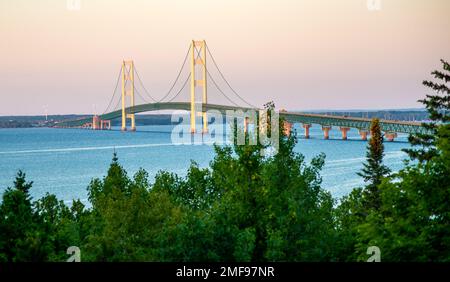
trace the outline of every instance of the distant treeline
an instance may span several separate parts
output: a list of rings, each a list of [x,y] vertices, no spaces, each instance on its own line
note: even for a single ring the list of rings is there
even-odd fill
[[[15,120],[0,120],[0,128],[25,128],[32,127],[32,123],[28,122],[24,122]]]
[[[75,119],[84,118],[88,115],[50,115],[46,117],[44,116],[0,116],[0,128],[20,128],[41,127],[45,127],[54,125],[54,123],[66,120],[71,120]],[[171,124],[171,115],[167,114],[161,114],[157,115],[136,115],[136,123],[139,125],[167,125]],[[120,119],[112,120],[112,125],[116,126],[120,125]]]
[[[324,111],[316,112],[315,113],[340,116],[356,117],[363,118],[371,118],[369,119],[375,118],[391,120],[414,121],[423,121],[429,119],[429,113],[425,110],[381,110],[377,111],[332,111],[328,112]]]
[[[74,119],[82,117],[81,115],[51,115],[47,116],[0,116],[0,128],[21,128],[42,127],[51,126],[54,122],[64,120],[70,119]]]

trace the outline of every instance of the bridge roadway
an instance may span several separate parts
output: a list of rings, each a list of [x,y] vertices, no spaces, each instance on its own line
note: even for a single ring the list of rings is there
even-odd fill
[[[343,128],[354,128],[369,131],[370,127],[371,119],[367,118],[361,118],[342,116],[336,116],[306,113],[298,112],[280,111],[280,117],[284,117],[289,123],[301,123],[304,125],[318,124],[324,127],[328,127],[337,126]],[[428,130],[418,122],[412,122],[388,120],[380,120],[381,131],[395,133],[428,133]],[[165,103],[151,103],[138,105],[126,108],[126,113],[138,113],[162,110],[181,110],[190,111],[190,102],[167,102]],[[224,115],[228,111],[235,111],[240,110],[244,111],[256,109],[250,108],[212,104],[202,105],[202,111],[216,110]],[[54,125],[56,127],[80,127],[88,123],[92,122],[92,116],[75,120],[63,121]],[[122,111],[119,110],[104,114],[99,116],[101,120],[110,120],[121,117]]]

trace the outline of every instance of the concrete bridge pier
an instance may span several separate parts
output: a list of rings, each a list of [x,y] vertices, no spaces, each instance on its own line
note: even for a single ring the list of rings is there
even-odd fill
[[[393,132],[387,132],[385,133],[385,137],[389,142],[393,142],[396,137],[397,137],[397,133]]]
[[[283,123],[283,127],[284,135],[289,136],[291,133],[293,125],[294,124],[287,121],[284,121]]]
[[[333,128],[330,126],[322,126],[322,128],[324,135],[324,139],[329,139],[329,131]]]
[[[101,120],[100,123],[101,130],[105,130],[103,129],[110,130],[111,128],[111,120]]]
[[[103,130],[105,129],[110,130],[111,128],[111,121],[109,120],[102,120],[98,115],[94,115],[92,120],[92,124],[88,123],[86,125],[87,127],[91,127],[94,130]]]
[[[309,134],[309,128],[313,125],[309,124],[303,124],[303,127],[305,131],[305,139],[309,139],[310,135]]]
[[[368,130],[364,130],[360,129],[359,132],[360,135],[362,140],[367,140],[367,136],[369,135],[369,131]]]
[[[246,134],[248,133],[249,117],[245,117],[244,120],[244,133]]]
[[[342,134],[342,138],[343,140],[347,140],[347,132],[351,129],[348,127],[340,127],[340,130]]]
[[[92,125],[92,129],[95,130],[99,129],[99,124],[100,120],[99,116],[95,115],[93,116]]]

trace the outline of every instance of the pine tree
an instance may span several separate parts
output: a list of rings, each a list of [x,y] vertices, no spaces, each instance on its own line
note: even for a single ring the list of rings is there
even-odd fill
[[[381,183],[383,177],[387,176],[390,172],[389,168],[383,164],[384,149],[383,140],[379,119],[374,118],[371,123],[371,136],[368,147],[367,146],[366,162],[362,171],[357,173],[359,176],[363,177],[364,181],[369,183],[364,190],[365,206],[377,209],[380,205],[380,194],[378,187]]]
[[[3,195],[3,199],[0,205],[0,260],[9,261],[27,261],[40,260],[46,255],[41,253],[39,241],[35,235],[36,226],[35,215],[32,208],[31,198],[29,191],[32,186],[32,182],[26,182],[25,173],[19,171],[14,182],[14,188],[7,188]],[[35,243],[33,246],[31,242]]]
[[[435,78],[444,82],[434,82],[426,80],[422,84],[436,92],[436,95],[426,95],[426,98],[418,101],[424,104],[429,114],[431,122],[422,124],[431,132],[427,134],[414,134],[409,136],[409,142],[414,146],[421,146],[421,149],[403,149],[409,155],[412,160],[417,160],[420,162],[426,162],[438,155],[436,147],[436,137],[438,132],[438,128],[441,123],[446,123],[450,121],[449,108],[450,110],[450,88],[446,85],[450,80],[450,66],[448,62],[441,60],[444,71],[438,71],[436,70],[431,73]]]

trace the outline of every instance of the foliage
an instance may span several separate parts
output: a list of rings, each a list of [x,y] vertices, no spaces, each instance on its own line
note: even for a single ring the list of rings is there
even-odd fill
[[[411,159],[416,160],[416,159],[420,162],[425,162],[430,160],[438,154],[436,147],[436,138],[439,125],[447,123],[450,121],[450,117],[449,113],[450,109],[450,88],[446,85],[450,80],[450,64],[442,59],[443,71],[436,70],[431,73],[435,79],[440,80],[439,82],[434,82],[427,80],[423,81],[423,85],[433,90],[436,94],[432,95],[426,95],[426,98],[418,101],[424,104],[429,114],[431,122],[429,123],[425,123],[422,125],[429,129],[432,133],[428,134],[414,134],[409,136],[409,142],[414,146],[419,146],[421,149],[405,149],[404,151],[408,153]]]
[[[378,205],[376,209],[367,209],[367,196],[362,189],[355,190],[348,196],[343,198],[340,205],[337,209],[337,226],[341,241],[341,249],[338,250],[339,256],[348,260],[365,260],[364,251],[368,246],[376,246],[380,248],[383,261],[450,261],[450,209],[448,204],[450,200],[450,129],[448,112],[449,106],[449,93],[446,85],[425,81],[425,85],[447,96],[434,95],[427,95],[427,99],[421,100],[426,106],[433,121],[439,122],[426,125],[433,130],[434,134],[410,136],[411,145],[421,145],[422,149],[412,149],[407,151],[412,159],[417,159],[419,163],[407,163],[406,167],[388,178],[380,178],[372,188],[378,193]],[[432,73],[436,78],[449,82],[450,76],[446,73],[436,71]],[[372,173],[376,173],[377,169],[366,166],[363,175],[368,176]],[[446,62],[442,61],[445,70],[450,71],[449,66]]]
[[[371,208],[378,209],[380,205],[380,197],[378,187],[381,183],[382,179],[389,174],[390,170],[388,167],[383,164],[384,151],[383,138],[379,121],[377,118],[372,119],[370,131],[371,137],[367,148],[366,163],[364,163],[362,171],[357,174],[362,177],[363,177],[364,181],[369,183],[364,190],[364,203],[367,208]]]

